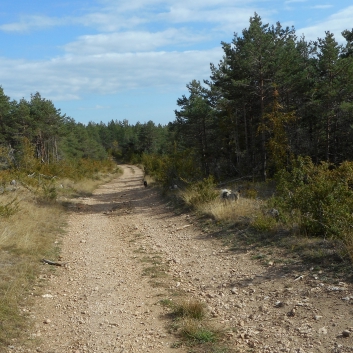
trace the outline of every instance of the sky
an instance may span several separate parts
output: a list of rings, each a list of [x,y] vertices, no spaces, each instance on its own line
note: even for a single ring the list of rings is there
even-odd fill
[[[39,92],[43,98],[51,100],[62,113],[83,124],[128,120],[130,124],[143,123],[151,120],[156,124],[165,125],[174,120],[177,99],[188,94],[186,85],[195,79],[201,81],[210,77],[210,63],[217,64],[222,58],[221,42],[231,42],[236,32],[239,36],[249,25],[249,19],[256,13],[261,17],[263,24],[275,25],[279,21],[283,27],[294,26],[298,38],[303,34],[308,41],[325,37],[325,31],[331,31],[339,43],[345,44],[340,32],[353,29],[353,4],[351,0],[291,0],[285,1],[271,0],[107,0],[0,0],[0,85],[11,100],[30,99],[31,95]]]

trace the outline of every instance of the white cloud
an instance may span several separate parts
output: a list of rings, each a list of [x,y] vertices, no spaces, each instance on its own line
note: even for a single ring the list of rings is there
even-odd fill
[[[204,35],[204,36],[193,33],[185,29],[179,29],[172,28],[158,32],[136,31],[132,31],[100,34],[96,35],[87,35],[79,37],[76,41],[68,44],[64,47],[67,52],[82,54],[95,54],[115,52],[142,52],[154,50],[169,45],[176,45],[180,44],[187,45],[209,39],[209,36]]]
[[[73,19],[73,22],[84,26],[96,28],[97,30],[105,32],[111,32],[123,29],[127,29],[136,27],[146,23],[148,21],[145,16],[133,14],[129,15],[124,14],[124,12],[115,10],[113,11],[104,11],[92,13]]]
[[[0,58],[0,75],[2,79],[2,84],[7,94],[13,98],[18,99],[31,93],[38,91],[46,98],[56,100],[67,100],[78,99],[85,94],[110,94],[135,88],[158,87],[162,89],[169,89],[176,86],[183,87],[194,78],[200,80],[208,78],[210,74],[209,67],[210,62],[217,63],[222,55],[221,47],[205,51],[165,52],[156,52],[89,55],[76,56],[70,55],[53,59],[48,61],[30,61],[20,60],[16,61]]]
[[[67,24],[68,19],[61,19],[52,17],[44,16],[22,16],[19,22],[16,22],[5,24],[0,25],[0,30],[7,32],[27,32],[33,30],[44,29],[50,27]]]
[[[307,0],[287,0],[286,2],[285,0],[285,5],[295,3],[300,3],[307,2]]]
[[[307,40],[317,40],[317,38],[325,38],[325,31],[329,31],[335,35],[335,39],[340,43],[345,43],[345,41],[341,35],[341,32],[345,29],[352,29],[353,6],[350,6],[330,16],[325,20],[324,20],[319,23],[307,27],[301,28],[296,31],[298,35],[304,34]]]
[[[105,106],[97,104],[98,105],[93,106],[89,106],[81,107],[77,108],[80,110],[102,110],[111,109],[111,106]]]
[[[331,8],[334,6],[332,5],[316,5],[314,6],[310,6],[311,9],[326,9]]]
[[[252,7],[251,1],[217,0],[193,0],[195,1],[183,0],[178,1],[172,0],[140,0],[138,1],[119,1],[119,5],[114,1],[103,1],[105,7],[99,12],[88,14],[76,20],[87,26],[96,26],[99,30],[106,31],[116,31],[125,28],[132,28],[136,26],[154,24],[166,25],[170,26],[171,23],[178,24],[202,23],[207,24],[217,24],[218,28],[225,27],[231,24],[233,25],[238,23],[239,18],[242,23],[246,23],[256,10],[255,0]],[[263,8],[263,13],[269,13]]]
[[[100,31],[107,32],[113,32],[125,29],[130,29],[150,24],[155,24],[186,23],[194,22],[205,23],[222,23],[226,26],[232,22],[233,26],[237,18],[241,17],[243,22],[247,21],[256,9],[255,4],[251,7],[251,2],[247,1],[217,0],[200,0],[190,1],[182,0],[177,2],[173,0],[147,0],[128,1],[123,0],[118,3],[115,1],[100,1],[104,6],[98,10],[94,9],[87,10],[85,14],[76,17],[68,16],[60,18],[28,15],[20,17],[19,21],[0,25],[0,30],[10,32],[25,32],[44,29],[48,27],[70,25],[75,24],[94,28]]]
[[[132,1],[128,0],[120,0],[118,4],[115,0],[110,0],[108,1],[99,1],[104,4],[106,4],[104,8],[110,11],[120,11],[124,12],[140,10],[145,9],[142,11],[152,11],[156,9],[166,9],[170,8],[174,6],[178,6],[195,10],[203,8],[207,8],[211,7],[215,8],[231,6],[244,6],[248,5],[252,3],[256,3],[256,1],[238,0],[192,0],[194,1],[186,0],[181,0],[177,1],[173,0],[136,0]]]
[[[248,21],[249,17],[247,14],[254,14],[254,8],[239,8],[234,6],[226,7],[221,7],[213,9],[201,8],[196,11],[196,9],[179,6],[171,7],[169,12],[160,16],[165,20],[174,22],[175,23],[200,22],[217,23],[221,21],[231,22],[235,23],[238,17],[244,18]]]

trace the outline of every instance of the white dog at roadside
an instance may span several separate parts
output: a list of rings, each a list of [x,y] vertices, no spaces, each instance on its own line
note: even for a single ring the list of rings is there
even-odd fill
[[[241,191],[239,190],[235,192],[229,189],[224,189],[222,190],[221,191],[221,198],[224,202],[228,202],[235,201],[239,200]]]

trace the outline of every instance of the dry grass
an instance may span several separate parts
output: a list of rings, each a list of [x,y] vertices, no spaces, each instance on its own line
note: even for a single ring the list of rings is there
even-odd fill
[[[237,222],[247,220],[248,222],[252,222],[258,216],[263,212],[261,210],[264,204],[263,201],[250,198],[241,197],[238,201],[234,202],[225,202],[219,199],[217,199],[209,203],[203,204],[198,206],[198,211],[211,217],[218,221],[232,221]]]
[[[162,304],[171,308],[171,317],[173,318],[173,322],[171,326],[172,331],[178,336],[180,337],[181,341],[174,344],[175,347],[179,347],[183,345],[197,347],[197,351],[214,351],[214,349],[218,348],[217,342],[222,340],[222,331],[213,325],[208,318],[205,304],[195,299],[188,300],[184,298],[174,303],[172,300],[163,300]],[[207,348],[211,344],[213,349],[209,350]]]
[[[174,304],[173,309],[174,314],[176,317],[193,319],[196,320],[202,320],[206,315],[205,305],[202,303],[196,300],[183,300],[178,303]]]
[[[161,261],[161,257],[158,255],[151,256],[153,257],[146,256],[141,259],[141,262],[148,263],[151,265],[144,268],[142,275],[144,276],[148,276],[153,279],[160,278],[164,278],[168,275],[166,273],[168,269],[168,265]]]
[[[101,173],[97,174],[94,179],[84,179],[76,182],[69,179],[61,179],[56,181],[56,186],[58,197],[68,197],[87,196],[91,195],[94,190],[100,185],[108,182],[117,177],[119,173],[113,174]]]
[[[33,201],[33,196],[27,191],[20,188],[13,193],[0,195],[0,204],[4,204],[15,196],[19,201],[19,208],[17,212],[7,218],[1,218],[0,227],[0,350],[8,344],[13,344],[18,339],[25,339],[24,330],[29,323],[20,308],[30,305],[28,292],[34,284],[42,266],[40,260],[44,257],[55,258],[58,254],[58,248],[55,242],[58,239],[64,218],[62,209],[54,204],[45,207]]]
[[[186,189],[184,190],[176,190],[178,191],[173,190],[174,194],[176,194],[184,201],[186,205],[190,206],[194,206],[193,201],[194,199],[198,197],[198,193],[196,190]]]

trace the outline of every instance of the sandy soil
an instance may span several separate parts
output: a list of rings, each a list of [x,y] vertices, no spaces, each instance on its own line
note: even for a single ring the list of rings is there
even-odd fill
[[[276,262],[265,265],[254,259],[254,253],[249,249],[229,249],[207,229],[200,227],[189,214],[176,215],[164,200],[160,198],[156,190],[142,186],[142,171],[133,166],[122,166],[124,173],[121,177],[98,189],[92,197],[81,199],[75,210],[69,216],[67,231],[62,240],[61,261],[67,263],[67,267],[57,267],[54,275],[47,275],[48,264],[41,278],[47,282],[44,293],[38,296],[32,317],[35,321],[31,338],[39,341],[34,351],[47,353],[140,352],[188,352],[187,347],[171,348],[177,338],[168,332],[168,321],[165,314],[167,309],[160,304],[160,299],[173,298],[172,291],[181,291],[206,303],[213,322],[225,329],[228,344],[237,352],[336,352],[353,352],[353,289],[350,283],[332,281],[323,273],[299,266],[288,269]],[[165,275],[151,276],[153,256],[165,270]],[[24,351],[12,346],[9,352]]]

